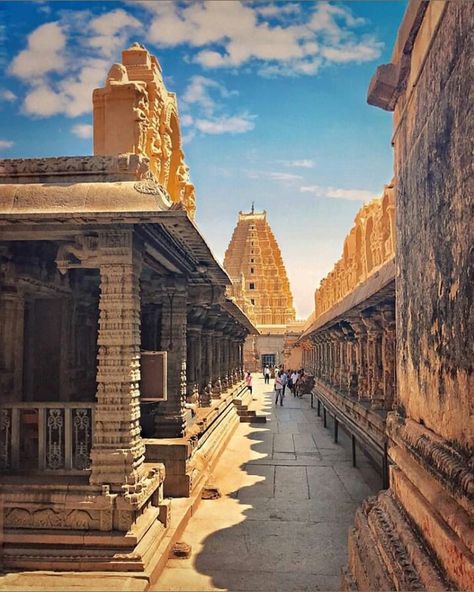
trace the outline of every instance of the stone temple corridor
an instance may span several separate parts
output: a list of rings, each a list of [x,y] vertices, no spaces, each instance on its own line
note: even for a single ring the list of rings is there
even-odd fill
[[[331,423],[325,430],[322,420],[310,405],[309,395],[299,399],[288,393],[282,407],[273,405],[272,383],[266,386],[260,374],[254,374],[253,407],[268,416],[266,424],[240,424],[214,470],[212,483],[222,493],[219,499],[202,501],[180,539],[193,547],[189,559],[170,559],[160,578],[152,588],[153,592],[163,591],[218,590],[246,591],[255,590],[307,591],[340,589],[341,568],[347,564],[347,531],[353,522],[356,509],[363,499],[380,489],[380,477],[362,453],[358,451],[357,468],[353,468],[349,441],[340,429],[338,445],[334,443]]]

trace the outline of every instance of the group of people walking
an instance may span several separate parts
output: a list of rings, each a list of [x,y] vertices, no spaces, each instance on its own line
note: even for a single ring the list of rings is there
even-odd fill
[[[294,397],[301,397],[305,392],[309,392],[314,384],[314,380],[312,383],[309,390],[307,390],[308,386],[304,369],[294,370],[286,370],[281,366],[275,369],[274,378],[275,376],[274,389],[276,394],[275,401],[276,406],[279,402],[281,407],[282,406],[287,387]],[[270,374],[270,368],[266,365],[263,370],[264,378],[266,384],[269,384]]]
[[[310,375],[305,373],[304,369],[294,370],[285,370],[282,366],[270,369],[267,365],[263,368],[263,375],[265,384],[270,384],[270,379],[273,374],[274,378],[275,405],[283,406],[283,402],[287,387],[294,397],[301,397],[305,394],[310,393],[314,385],[314,378]],[[247,388],[252,394],[252,376],[250,372],[247,372],[245,378]]]

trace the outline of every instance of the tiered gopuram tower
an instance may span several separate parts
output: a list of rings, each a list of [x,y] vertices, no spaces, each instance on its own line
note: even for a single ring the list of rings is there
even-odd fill
[[[288,324],[295,320],[295,311],[293,307],[293,299],[286,271],[279,246],[267,220],[266,212],[256,212],[253,207],[249,213],[239,212],[239,217],[230,242],[225,254],[224,266],[232,281],[231,295],[236,299],[237,303],[249,316],[262,334],[258,337],[252,337],[252,343],[246,343],[246,369],[255,370],[263,363],[278,364],[283,362],[284,336]]]
[[[239,212],[239,219],[225,254],[224,265],[233,282],[233,295],[239,304],[248,314],[257,326],[280,325],[285,325],[295,319],[295,311],[293,307],[293,299],[286,271],[278,244],[267,220],[266,212],[255,212],[253,206],[250,213]]]

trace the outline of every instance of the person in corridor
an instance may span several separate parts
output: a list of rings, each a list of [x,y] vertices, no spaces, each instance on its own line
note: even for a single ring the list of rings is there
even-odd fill
[[[247,388],[250,392],[252,395],[252,376],[250,372],[247,372],[245,377],[245,381]]]
[[[264,378],[265,384],[269,384],[270,380],[270,370],[267,364],[264,368]]]
[[[277,372],[275,375],[275,386],[274,384],[276,396],[275,401],[275,405],[278,405],[278,401],[280,401],[280,406],[283,406],[283,400],[284,396],[283,391],[283,383],[280,374]]]
[[[280,372],[279,376],[282,382],[282,386],[283,386],[282,391],[282,395],[284,398],[285,394],[286,388],[288,381],[288,375],[284,369],[281,369]]]

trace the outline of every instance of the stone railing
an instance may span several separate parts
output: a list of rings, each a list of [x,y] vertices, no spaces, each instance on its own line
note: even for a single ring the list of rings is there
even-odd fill
[[[5,403],[0,406],[0,472],[29,471],[82,472],[90,469],[90,451],[92,443],[95,403],[67,402],[24,402],[22,403]]]

